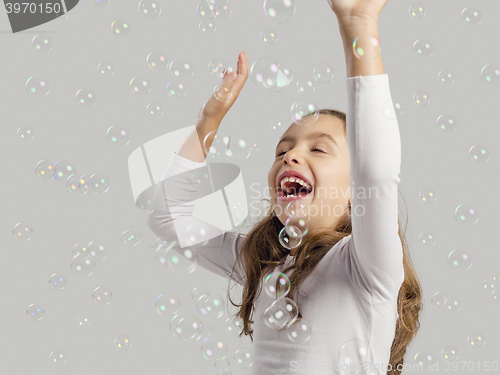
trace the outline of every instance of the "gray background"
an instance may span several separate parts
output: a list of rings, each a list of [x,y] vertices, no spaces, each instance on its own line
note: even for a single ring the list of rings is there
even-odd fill
[[[225,21],[215,20],[217,31],[210,37],[201,33],[196,8],[198,1],[159,1],[163,10],[155,20],[144,18],[137,10],[138,1],[113,1],[99,8],[90,0],[85,0],[63,17],[28,31],[12,35],[5,11],[0,12],[1,71],[0,110],[2,166],[1,264],[0,355],[1,374],[214,374],[213,363],[201,357],[200,343],[184,343],[169,332],[169,319],[156,313],[153,302],[160,293],[175,292],[181,301],[181,313],[200,317],[189,294],[198,285],[226,297],[227,281],[200,268],[191,274],[178,274],[154,261],[155,236],[145,224],[145,213],[134,206],[127,165],[128,155],[142,144],[167,132],[194,124],[198,111],[219,82],[206,68],[212,59],[221,58],[235,70],[237,54],[246,50],[251,65],[259,57],[272,56],[293,71],[293,85],[280,93],[268,92],[248,80],[235,106],[230,110],[218,131],[231,133],[258,145],[259,150],[241,165],[250,204],[252,182],[267,188],[267,175],[280,134],[270,130],[270,120],[290,124],[290,104],[302,98],[294,86],[298,79],[313,79],[313,68],[324,61],[334,67],[334,77],[329,84],[317,84],[311,99],[320,107],[332,107],[346,112],[345,59],[336,17],[325,0],[296,1],[296,13],[287,23],[277,24],[263,16],[262,1],[228,1],[233,14]],[[379,20],[382,55],[394,102],[402,103],[403,113],[398,115],[402,146],[401,191],[407,203],[409,247],[424,291],[420,331],[407,350],[405,361],[410,365],[418,352],[430,353],[444,370],[441,349],[453,345],[471,372],[484,371],[483,362],[498,360],[499,340],[498,303],[482,290],[483,281],[499,270],[497,231],[499,206],[498,193],[499,86],[485,85],[479,75],[485,65],[500,66],[497,35],[500,3],[489,1],[424,1],[427,14],[422,20],[411,19],[407,11],[413,1],[393,0],[386,5]],[[68,160],[77,167],[77,175],[103,173],[109,177],[112,187],[104,194],[70,194],[63,181],[39,179],[33,171],[40,160]],[[167,97],[164,87],[172,77],[167,69],[160,73],[149,69],[145,57],[154,50],[164,51],[169,63],[178,57],[192,61],[196,74],[189,80],[187,96],[178,101]],[[73,245],[102,239],[110,252],[89,277],[75,274],[70,268]],[[233,352],[241,347],[251,348],[251,340],[226,334],[222,323],[228,317],[227,308],[222,318],[207,323],[228,340],[232,374],[250,373],[233,363]],[[432,307],[431,297],[441,290],[460,299],[463,308],[457,314]],[[131,143],[122,147],[109,145],[105,133],[111,125],[122,125],[131,131]],[[470,204],[479,210],[479,221],[473,226],[459,225],[453,214],[459,204]],[[47,97],[32,97],[26,93],[26,80],[33,75],[44,77],[52,87]],[[466,270],[451,269],[447,257],[454,248],[468,253],[473,266]],[[145,75],[153,86],[147,96],[132,95],[128,85],[131,78]],[[434,122],[441,114],[451,114],[458,119],[458,129],[452,134],[439,131]],[[53,49],[46,54],[35,51],[29,43],[36,34],[47,34],[53,39]],[[473,27],[460,19],[461,10],[472,5],[482,10],[482,23]],[[92,300],[92,291],[99,286],[108,286],[114,294],[110,305],[98,306]],[[422,37],[434,42],[434,54],[426,59],[415,54],[411,45]],[[471,161],[467,151],[477,143],[490,148],[490,160],[483,164]],[[78,105],[74,96],[79,89],[90,88],[97,94],[96,104],[90,108]],[[136,247],[122,245],[119,238],[126,229],[139,229],[144,237]],[[34,236],[27,242],[18,241],[11,232],[20,221],[31,224]],[[118,38],[109,29],[116,18],[125,18],[131,25],[130,36]],[[63,274],[69,282],[63,291],[53,291],[47,283],[53,273]],[[40,303],[46,312],[40,321],[31,321],[25,313],[31,303]],[[150,118],[145,107],[154,100],[163,103],[165,112],[161,118]],[[427,107],[416,107],[412,98],[417,90],[427,90],[432,100]],[[271,27],[279,34],[276,45],[262,45],[260,32]],[[467,336],[476,330],[486,338],[482,349],[468,347]],[[114,338],[127,333],[133,344],[128,352],[115,349]],[[116,73],[111,77],[101,77],[96,68],[102,61],[112,61]],[[438,79],[439,71],[451,68],[457,79],[452,86],[443,85]],[[426,187],[436,191],[437,200],[429,205],[419,201],[419,192]],[[50,362],[49,354],[56,349],[65,352],[68,362],[61,367]],[[436,234],[436,245],[427,248],[418,239],[424,230]],[[22,126],[30,126],[36,135],[30,142],[20,139],[16,131]],[[86,316],[92,323],[86,328],[76,326],[76,317]]]

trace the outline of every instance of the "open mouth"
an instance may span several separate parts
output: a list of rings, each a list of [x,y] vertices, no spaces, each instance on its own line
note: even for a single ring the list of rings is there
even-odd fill
[[[280,200],[289,201],[297,199],[303,199],[310,195],[311,194],[313,190],[311,190],[311,191],[304,187],[302,187],[297,191],[294,189],[289,189],[286,191],[280,188],[277,188],[277,198]]]

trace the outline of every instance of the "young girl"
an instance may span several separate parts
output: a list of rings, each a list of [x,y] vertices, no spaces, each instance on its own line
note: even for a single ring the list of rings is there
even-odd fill
[[[345,51],[347,73],[348,113],[327,109],[320,110],[317,119],[305,126],[293,123],[281,137],[268,177],[272,203],[268,213],[247,235],[224,231],[192,216],[193,206],[188,204],[197,193],[192,170],[206,165],[203,149],[211,145],[209,133],[217,130],[223,118],[238,96],[248,77],[249,64],[245,51],[239,55],[237,74],[225,75],[224,79],[231,86],[232,96],[225,102],[217,101],[212,94],[199,113],[196,129],[173,155],[162,180],[169,180],[154,196],[154,211],[147,216],[148,225],[156,235],[181,241],[185,228],[202,227],[210,240],[190,247],[197,250],[199,266],[243,285],[242,305],[237,315],[243,322],[242,334],[250,335],[253,343],[254,362],[251,373],[256,375],[303,374],[360,374],[400,374],[406,349],[419,327],[418,317],[421,307],[421,290],[398,219],[398,190],[401,155],[401,146],[397,119],[384,113],[388,103],[392,106],[388,77],[384,70],[381,56],[369,61],[359,60],[353,53],[353,41],[364,32],[378,37],[378,16],[388,0],[327,0],[337,17]],[[272,272],[274,276],[283,272],[290,280],[290,289],[286,296],[291,318],[284,327],[270,328],[268,307],[285,296],[270,297],[267,293],[261,293],[265,281]],[[305,208],[309,229],[297,246],[284,246],[278,237],[291,213],[286,209],[290,201]],[[296,197],[284,197],[285,192],[295,192]],[[281,184],[283,176],[294,178]],[[299,193],[301,182],[306,190]]]

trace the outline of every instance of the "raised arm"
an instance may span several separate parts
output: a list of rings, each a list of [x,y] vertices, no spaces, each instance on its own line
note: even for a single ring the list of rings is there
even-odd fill
[[[370,61],[358,59],[353,53],[353,42],[361,34],[368,33],[378,38],[378,15],[388,0],[328,0],[337,16],[344,46],[346,60],[348,100],[347,123],[347,134],[350,157],[352,234],[350,240],[340,254],[341,260],[351,280],[362,294],[376,303],[396,298],[404,277],[402,245],[398,233],[398,189],[401,158],[401,144],[397,117],[384,115],[383,108],[393,108],[388,78],[383,67],[381,53],[377,58]]]

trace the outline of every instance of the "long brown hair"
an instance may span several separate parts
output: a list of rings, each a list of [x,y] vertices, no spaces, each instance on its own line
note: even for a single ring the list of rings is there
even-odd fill
[[[279,243],[278,235],[283,225],[270,206],[263,219],[259,220],[245,237],[244,243],[235,263],[242,265],[246,275],[241,304],[235,304],[232,300],[228,290],[228,298],[232,305],[240,308],[235,317],[239,318],[243,327],[239,335],[249,335],[253,343],[253,331],[251,327],[254,310],[254,302],[261,290],[257,291],[261,278],[278,265],[283,264],[283,258],[290,252]],[[407,347],[416,334],[420,326],[419,314],[422,307],[421,288],[420,283],[411,259],[406,238],[407,218],[403,231],[401,218],[397,217],[399,228],[398,233],[402,244],[403,254],[404,280],[398,294],[397,308],[399,316],[396,323],[395,335],[391,348],[388,375],[400,374],[403,367],[403,359]],[[302,243],[296,249],[295,262],[283,271],[294,269],[290,276],[290,290],[287,297],[297,302],[297,297],[302,283],[320,261],[335,244],[352,233],[350,205],[334,228],[321,231],[310,228],[310,239]],[[318,113],[334,116],[344,120],[344,132],[347,139],[346,126],[346,114],[340,111],[332,109],[320,109]],[[303,318],[299,309],[298,318]],[[270,199],[262,199],[270,202]]]

